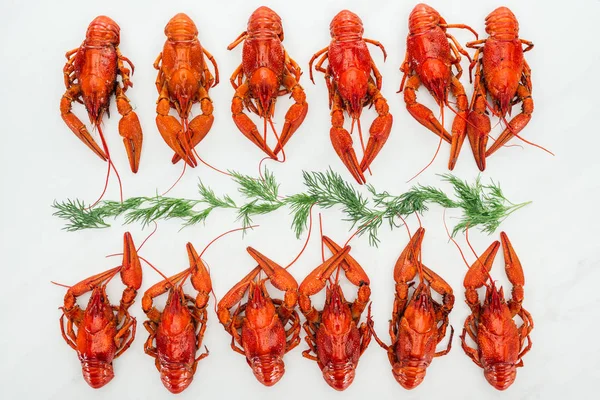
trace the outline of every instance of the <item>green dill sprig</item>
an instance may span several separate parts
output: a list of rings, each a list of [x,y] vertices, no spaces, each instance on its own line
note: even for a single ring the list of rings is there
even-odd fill
[[[324,172],[302,172],[306,191],[286,196],[279,195],[279,186],[273,174],[265,169],[264,177],[257,178],[231,171],[239,193],[246,201],[238,206],[229,195],[220,196],[200,182],[198,186],[199,199],[187,199],[158,196],[129,198],[123,202],[103,201],[93,208],[86,207],[80,200],[70,200],[54,203],[55,215],[68,221],[65,229],[71,231],[83,229],[108,227],[107,219],[123,216],[125,223],[140,223],[144,226],[155,221],[169,219],[181,219],[184,227],[205,222],[214,209],[229,209],[237,211],[237,219],[247,228],[256,216],[271,213],[286,207],[292,216],[291,226],[298,238],[307,229],[311,209],[315,206],[325,209],[339,207],[352,228],[357,227],[359,235],[367,234],[372,245],[378,245],[378,232],[384,221],[388,222],[391,229],[398,227],[397,218],[415,213],[424,214],[432,204],[446,208],[463,210],[461,218],[453,230],[452,235],[469,228],[480,226],[482,231],[488,233],[494,232],[505,218],[531,202],[515,204],[507,200],[498,183],[483,184],[479,176],[472,185],[450,174],[440,175],[442,180],[453,186],[454,198],[449,197],[442,189],[431,186],[415,185],[408,191],[399,195],[393,195],[385,191],[379,193],[372,185],[367,185],[368,197],[331,170]]]

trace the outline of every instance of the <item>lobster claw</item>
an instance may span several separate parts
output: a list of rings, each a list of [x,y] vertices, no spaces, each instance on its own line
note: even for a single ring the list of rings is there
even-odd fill
[[[486,167],[486,150],[489,132],[491,131],[491,125],[489,117],[484,113],[477,111],[470,111],[468,117],[467,134],[475,160],[480,171],[484,171]]]
[[[339,157],[352,175],[359,184],[365,184],[366,180],[357,159],[356,154],[352,146],[353,142],[351,137],[348,131],[339,127],[332,127],[330,131],[330,136],[332,144]]]
[[[409,242],[400,255],[395,265],[394,272],[394,280],[398,283],[403,282],[405,283],[411,280],[416,276],[418,269],[419,255],[420,257],[422,243],[424,238],[425,228],[420,227],[412,237]]]
[[[121,310],[127,310],[132,305],[139,289],[142,283],[142,270],[140,260],[131,235],[129,232],[125,232],[124,237],[123,259],[120,274],[122,282],[124,283],[126,287],[122,294],[121,303]]]
[[[141,156],[143,137],[143,135],[139,119],[137,115],[133,110],[128,100],[122,92],[118,91],[117,97],[117,108],[122,117],[119,122],[119,132],[122,137],[132,172],[137,173],[139,166]]]
[[[209,299],[209,295],[212,290],[212,283],[208,269],[197,253],[192,244],[188,242],[186,245],[189,259],[192,285],[199,293],[196,300],[196,305],[199,309],[205,307]]]
[[[340,251],[336,253],[315,269],[306,277],[299,287],[299,291],[302,296],[311,296],[322,290],[325,286],[330,276],[340,264],[347,256],[350,250],[350,246],[346,246]]]

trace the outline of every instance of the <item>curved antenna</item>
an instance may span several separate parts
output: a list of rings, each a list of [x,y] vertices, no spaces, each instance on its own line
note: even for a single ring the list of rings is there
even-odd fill
[[[298,254],[292,261],[291,263],[287,265],[284,269],[288,269],[291,266],[298,260],[305,250],[309,242],[311,236],[312,228],[312,210],[314,206],[314,204],[310,206],[309,213],[309,228],[307,237],[305,242],[301,250]]]
[[[443,139],[443,135],[440,135],[440,140],[439,140],[437,148],[433,157],[429,163],[415,175],[407,181],[405,182],[408,183],[410,182],[417,177],[428,168],[429,168],[436,158],[440,150]],[[444,128],[444,101],[440,102],[441,121],[441,125],[442,131]]]
[[[222,237],[234,232],[249,229],[253,229],[259,227],[259,225],[251,225],[253,226],[249,226],[240,228],[236,228],[225,232],[221,234],[216,237],[210,242],[207,245],[200,254],[198,258],[201,258],[205,251],[215,242]]]

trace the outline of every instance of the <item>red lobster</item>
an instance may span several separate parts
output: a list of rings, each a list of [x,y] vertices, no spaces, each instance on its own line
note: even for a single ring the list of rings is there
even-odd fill
[[[382,342],[373,331],[375,338],[379,345],[387,351],[395,379],[406,389],[412,389],[419,385],[425,377],[427,368],[435,357],[446,355],[450,350],[454,331],[452,327],[450,337],[446,349],[436,352],[436,346],[445,336],[449,321],[448,316],[452,310],[454,303],[454,296],[451,287],[440,277],[431,270],[421,263],[421,247],[425,232],[425,228],[419,228],[401,254],[396,263],[394,271],[394,279],[396,283],[396,289],[393,312],[389,330],[392,342],[389,346]],[[442,295],[442,304],[437,303],[431,296],[431,288]],[[416,284],[414,279],[418,276],[420,281],[410,298],[409,294],[409,288]]]
[[[462,74],[460,63],[462,54],[470,60],[468,53],[463,49],[454,37],[447,32],[447,28],[462,28],[470,30],[477,38],[477,33],[467,25],[459,24],[448,24],[435,9],[425,4],[417,4],[409,16],[409,34],[407,38],[407,50],[405,59],[400,69],[404,73],[399,91],[404,91],[404,99],[408,111],[417,121],[440,137],[440,143],[435,154],[439,151],[442,139],[451,144],[451,151],[448,168],[453,170],[465,137],[467,121],[468,103],[464,88],[459,79]],[[441,115],[441,124],[429,108],[417,102],[416,92],[422,83],[440,107]],[[456,115],[452,127],[452,135],[444,129],[443,105],[450,107],[448,100],[449,91],[456,97],[457,106]],[[456,74],[451,73],[453,65],[456,69]]]
[[[198,39],[198,31],[193,21],[185,14],[179,13],[168,22],[164,30],[167,40],[161,52],[154,63],[154,68],[159,71],[156,81],[158,93],[156,124],[161,135],[166,143],[175,153],[171,162],[176,163],[183,158],[189,166],[194,167],[198,164],[193,153],[194,149],[210,130],[214,120],[212,102],[208,93],[209,89],[217,85],[219,81],[219,76],[216,62],[212,55],[201,45]],[[202,113],[189,121],[191,109],[195,103],[199,103]],[[210,73],[204,56],[209,59],[215,70],[215,77]],[[176,109],[181,122],[168,114],[171,108]]]
[[[485,377],[492,386],[499,390],[504,390],[512,384],[516,377],[516,368],[523,366],[522,358],[531,348],[530,333],[534,326],[532,316],[521,306],[524,298],[524,276],[521,264],[506,234],[502,231],[501,238],[504,254],[506,275],[513,286],[511,299],[507,302],[504,297],[503,288],[497,288],[489,273],[501,243],[496,241],[487,249],[469,269],[464,280],[465,294],[467,303],[471,309],[471,315],[466,319],[461,337],[462,346],[465,352],[479,367],[483,368]],[[486,294],[481,305],[477,290],[486,285]],[[466,334],[477,344],[477,349],[471,348],[466,342]],[[518,315],[524,323],[518,328],[513,318]],[[526,338],[528,343],[524,348]]]
[[[234,72],[230,79],[235,92],[231,108],[234,122],[241,132],[272,159],[277,159],[277,154],[289,140],[305,119],[308,109],[305,93],[299,82],[301,71],[297,63],[289,57],[282,44],[284,37],[281,19],[274,11],[267,7],[261,6],[253,12],[248,21],[247,30],[228,46],[229,51],[244,41],[242,62]],[[290,93],[295,102],[286,113],[284,125],[274,150],[271,150],[267,143],[266,137],[268,121],[275,132],[272,120],[277,97]],[[264,135],[262,138],[256,125],[244,112],[244,107],[261,117],[264,121]]]
[[[127,88],[133,86],[130,77],[134,70],[132,62],[122,55],[118,47],[120,40],[120,27],[110,17],[100,16],[92,21],[86,33],[86,37],[81,46],[66,53],[67,61],[63,70],[66,91],[61,100],[60,107],[62,118],[75,135],[103,160],[109,162],[109,171],[112,164],[110,154],[101,127],[102,116],[109,111],[110,97],[115,93],[118,111],[122,117],[119,123],[119,132],[123,139],[132,172],[137,173],[141,155],[143,136],[139,120],[125,95]],[[102,149],[98,146],[81,120],[72,113],[71,106],[74,100],[85,105],[91,122],[98,130],[102,144]],[[123,65],[125,61],[130,65],[131,71]],[[120,74],[121,82],[116,81]]]
[[[201,347],[207,321],[207,306],[212,286],[209,272],[191,243],[186,244],[189,259],[190,267],[179,273],[154,285],[145,292],[142,301],[142,307],[149,320],[143,323],[149,335],[144,347],[145,352],[156,359],[156,368],[160,371],[161,380],[166,388],[174,394],[180,393],[189,386],[192,381],[199,361],[209,355],[208,350],[196,357],[196,353]],[[193,287],[199,292],[195,299],[183,292],[183,284],[190,275]],[[153,306],[153,299],[168,292],[167,302],[162,312]]]
[[[322,54],[314,69],[325,74],[329,95],[329,106],[331,110],[332,127],[330,133],[332,144],[339,157],[359,184],[367,183],[364,174],[378,154],[389,137],[393,120],[388,104],[380,92],[382,83],[382,78],[365,44],[369,43],[378,46],[386,57],[386,53],[382,44],[374,40],[363,38],[364,28],[361,20],[356,14],[344,9],[334,17],[330,25],[331,42],[328,46],[314,54],[309,63],[310,77],[313,84],[312,64]],[[363,154],[363,158],[359,166],[355,151],[352,146],[353,142],[350,133],[343,127],[345,110],[352,119],[352,129],[357,121]],[[366,148],[363,142],[360,120],[362,108],[366,106],[374,106],[378,116],[373,122],[369,131],[370,135]],[[329,64],[326,69],[321,66],[329,58]]]
[[[534,106],[531,94],[532,87],[530,74],[531,70],[524,58],[523,53],[531,50],[534,46],[532,42],[518,38],[519,24],[514,14],[507,7],[499,7],[486,17],[486,31],[490,36],[486,39],[467,43],[467,47],[476,49],[469,71],[476,68],[473,98],[470,105],[469,122],[467,133],[478,166],[481,171],[485,170],[487,157],[503,146],[513,137],[518,135],[530,121]],[[488,135],[491,129],[489,117],[486,110],[493,107],[492,113],[498,116],[508,125],[491,146],[486,150]],[[522,103],[522,112],[516,116],[508,123],[505,116],[510,114],[512,106],[520,102]],[[488,92],[492,100],[491,107],[487,101]],[[527,46],[523,50],[522,45]],[[525,140],[526,143],[533,144]]]
[[[124,248],[122,265],[88,278],[70,287],[65,295],[60,322],[61,331],[64,339],[77,353],[80,360],[84,379],[93,388],[101,388],[114,378],[113,361],[125,352],[129,348],[135,337],[136,325],[136,319],[129,314],[128,309],[133,303],[142,282],[142,272],[140,262],[131,235],[127,232],[124,236]],[[106,285],[119,272],[122,280],[126,287],[123,292],[119,307],[110,304],[106,292]],[[76,302],[78,297],[91,291],[92,292],[86,309],[81,309]],[[67,321],[65,326],[65,316]]]
[[[303,356],[317,362],[328,385],[339,391],[345,390],[353,382],[359,358],[367,348],[371,339],[371,331],[366,323],[359,325],[360,317],[370,299],[370,281],[364,270],[353,257],[349,255],[350,246],[341,247],[324,235],[322,240],[334,255],[310,273],[301,284],[299,290],[299,306],[306,319],[303,327],[307,334],[306,339],[310,349],[303,351]],[[343,269],[348,280],[359,288],[355,302],[346,301],[338,282],[339,268]],[[327,286],[324,310],[318,311],[312,306],[310,298]],[[335,283],[329,282],[331,275],[337,270]],[[372,324],[369,306],[367,320]]]
[[[283,358],[285,354],[298,345],[300,341],[300,323],[298,314],[295,308],[298,298],[298,283],[289,272],[251,247],[247,247],[247,251],[259,264],[230,290],[219,302],[217,312],[220,321],[226,330],[232,337],[231,347],[235,351],[244,355],[257,380],[266,386],[272,386],[281,379],[285,371]],[[265,280],[269,280],[274,287],[285,292],[284,300],[271,298],[265,286]],[[267,278],[256,281],[261,271],[266,273]],[[246,293],[248,293],[248,300],[245,304],[239,305]],[[237,305],[236,309],[231,315],[231,310]],[[286,329],[289,322],[290,326]]]

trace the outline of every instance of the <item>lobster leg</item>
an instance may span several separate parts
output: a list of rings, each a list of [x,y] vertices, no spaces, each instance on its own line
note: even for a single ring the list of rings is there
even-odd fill
[[[417,121],[450,144],[452,140],[451,136],[444,128],[436,118],[431,110],[423,105],[417,102],[416,92],[421,84],[420,78],[416,75],[412,75],[408,80],[405,88],[404,89],[404,98],[406,105],[408,111]]]
[[[480,304],[478,296],[477,289],[483,286],[488,279],[490,271],[492,267],[494,259],[500,247],[500,242],[495,240],[488,248],[469,269],[465,276],[463,284],[466,290],[465,295],[467,303],[473,312],[478,314]]]
[[[343,128],[344,118],[344,111],[342,101],[338,93],[334,93],[333,97],[331,117],[332,125],[330,132],[330,136],[333,147],[337,154],[349,171],[359,184],[367,183],[357,159],[356,154],[352,146],[353,144],[352,138],[347,130]]]
[[[66,315],[63,313],[59,320],[61,331],[63,338],[68,345],[76,351],[78,350],[76,344],[77,338],[75,333],[73,329],[73,320],[67,318],[67,329],[65,332],[65,323],[64,319]]]
[[[115,359],[121,355],[130,347],[134,340],[136,331],[137,323],[136,319],[130,316],[128,312],[126,312],[125,324],[123,326],[115,336],[114,340],[116,345],[118,349],[115,355]]]
[[[449,353],[451,349],[453,336],[454,334],[454,329],[451,325],[451,332],[449,340],[446,349],[443,350],[438,352],[434,353],[434,357],[440,357],[445,355]],[[439,334],[440,341],[445,335],[445,329],[444,327],[444,332]],[[447,326],[447,321],[446,324]]]
[[[81,95],[81,90],[79,85],[73,85],[67,89],[61,100],[60,106],[61,116],[67,125],[76,136],[104,161],[107,161],[108,157],[105,153],[94,140],[83,122],[71,112],[72,103]]]
[[[479,361],[479,355],[477,350],[467,345],[466,340],[466,332],[468,328],[467,325],[467,321],[465,321],[465,326],[464,326],[462,335],[460,337],[461,341],[461,345],[466,355],[470,357],[474,363],[480,367],[481,368],[483,368],[483,364],[482,366],[480,359]]]
[[[282,307],[289,313],[293,312],[298,300],[298,284],[294,277],[286,270],[256,250],[249,246],[246,251],[257,261],[260,267],[267,275],[273,286],[280,290],[285,292],[284,299]]]
[[[457,108],[452,127],[452,136],[450,156],[448,166],[449,170],[453,170],[466,136],[467,129],[468,107],[468,100],[463,86],[458,79],[459,74],[452,77],[450,89],[456,100],[456,104]]]
[[[143,136],[139,119],[137,115],[133,110],[128,99],[125,95],[125,89],[117,85],[116,96],[117,110],[122,117],[119,122],[119,132],[122,137],[132,172],[137,173],[141,156]]]
[[[219,74],[218,67],[214,58],[212,54],[208,52],[204,47],[203,52],[205,56],[209,59],[214,68],[215,72],[214,78],[208,69],[205,62],[204,77],[206,84],[205,88],[208,92],[209,87],[215,87],[219,82]]]
[[[157,324],[149,320],[144,322],[144,326],[148,332],[149,336],[144,345],[144,352],[149,355],[156,358],[158,354],[157,351],[156,346],[153,345],[156,334]]]
[[[260,134],[255,124],[243,111],[244,102],[249,94],[250,90],[248,83],[246,82],[238,87],[232,100],[232,104],[231,109],[234,122],[238,128],[243,134],[272,159],[277,159],[277,157],[269,147],[262,136]]]
[[[325,286],[330,276],[346,257],[350,251],[350,247],[346,246],[345,248],[337,252],[330,258],[312,271],[304,280],[301,284],[298,290],[299,294],[299,306],[306,319],[312,323],[316,323],[319,317],[319,312],[311,305],[310,297],[322,290]]]
[[[484,171],[486,167],[486,150],[489,132],[491,131],[491,123],[486,111],[487,104],[486,100],[487,94],[485,89],[485,85],[481,82],[482,67],[480,65],[476,72],[473,97],[468,115],[467,133],[474,157],[480,171]]]
[[[533,101],[531,96],[531,92],[524,85],[520,84],[517,89],[516,95],[522,103],[522,112],[514,117],[508,124],[505,130],[499,135],[497,139],[485,153],[486,157],[488,157],[509,141],[513,137],[518,135],[520,131],[524,129],[531,119],[531,115],[534,109]]]
[[[317,64],[316,68],[315,69],[321,72],[326,73],[326,71],[322,67],[323,62],[328,58],[328,54],[329,46],[326,47],[320,50],[312,56],[309,62],[309,73],[310,79],[314,85],[314,79],[313,75],[312,66],[314,62],[317,58],[323,54],[325,54],[322,58]]]
[[[341,261],[340,265],[349,281],[359,288],[357,297],[351,307],[353,319],[358,320],[369,301],[371,292],[370,287],[370,281],[365,271],[355,259],[348,253],[345,258]],[[342,251],[343,249],[327,236],[323,236],[322,239],[331,252],[335,254]]]
[[[200,103],[202,114],[195,117],[188,123],[189,135],[189,146],[191,151],[204,139],[210,130],[214,121],[213,110],[213,105],[211,100],[208,95],[207,91],[204,87],[200,87],[198,97],[200,99]],[[175,164],[181,160],[180,154],[176,152],[172,159],[172,163]]]
[[[291,95],[295,102],[288,110],[285,117],[285,122],[278,142],[273,152],[276,155],[282,150],[285,145],[302,123],[307,115],[308,107],[304,90],[299,84],[296,78],[286,71],[285,70],[282,84],[291,92]]]
[[[193,155],[191,146],[180,122],[174,117],[169,114],[171,107],[168,89],[165,82],[162,78],[160,93],[157,103],[156,113],[157,111],[156,121],[157,127],[166,144],[181,158],[183,158],[190,167],[197,167],[197,162]]]
[[[372,330],[373,322],[371,312],[371,305],[369,304],[367,315],[367,323],[362,323],[359,328],[360,338],[361,336],[360,351],[360,356],[365,352],[369,345],[372,337]]]
[[[224,295],[218,303],[217,308],[217,313],[219,320],[224,326],[227,331],[234,321],[231,315],[230,311],[235,305],[241,301],[244,295],[248,290],[251,284],[261,270],[260,266],[257,266],[239,282]]]

